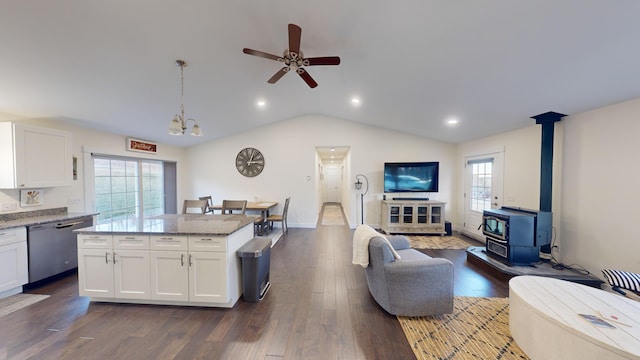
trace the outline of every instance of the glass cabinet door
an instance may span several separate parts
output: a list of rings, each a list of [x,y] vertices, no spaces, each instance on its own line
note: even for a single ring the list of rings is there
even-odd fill
[[[389,207],[389,215],[390,213],[389,223],[398,224],[400,221],[400,206],[397,206],[393,205]]]
[[[403,206],[403,223],[407,224],[408,223],[413,223],[413,219],[414,213],[413,215],[414,210],[413,206]]]
[[[426,206],[417,206],[417,223],[422,224],[426,224],[427,222],[428,217],[427,216],[427,211],[428,207]]]
[[[442,207],[440,206],[431,206],[431,223],[433,224],[437,224],[442,222]]]

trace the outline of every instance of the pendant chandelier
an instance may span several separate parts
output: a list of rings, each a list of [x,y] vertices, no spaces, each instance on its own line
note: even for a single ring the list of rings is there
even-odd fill
[[[183,73],[184,67],[188,64],[183,60],[176,60],[177,65],[179,65],[181,69],[181,101],[180,114],[176,114],[172,121],[170,122],[169,127],[169,135],[184,135],[187,128],[187,121],[193,121],[193,125],[189,134],[195,136],[201,136],[203,135],[202,131],[199,126],[195,119],[190,118],[186,119],[184,115],[184,86]]]

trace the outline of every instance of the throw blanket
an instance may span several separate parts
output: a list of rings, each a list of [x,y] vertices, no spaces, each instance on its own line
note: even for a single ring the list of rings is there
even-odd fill
[[[371,238],[380,237],[386,241],[395,259],[400,259],[400,255],[395,250],[384,235],[379,233],[369,226],[367,225],[359,225],[354,232],[353,241],[353,253],[352,264],[356,265],[360,265],[365,268],[368,267],[369,261],[368,245]]]

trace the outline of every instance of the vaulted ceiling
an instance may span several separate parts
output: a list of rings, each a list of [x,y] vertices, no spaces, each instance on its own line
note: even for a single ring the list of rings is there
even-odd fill
[[[640,34],[640,0],[482,0],[422,0],[372,1],[356,0],[296,1],[115,0],[105,1],[63,0],[5,0],[0,3],[0,114],[19,117],[55,119],[108,132],[186,147],[285,119],[318,114],[406,132],[455,144],[533,124],[532,116],[549,111],[572,114],[640,96],[640,49],[637,39]],[[242,54],[245,47],[279,55],[288,47],[287,26],[290,22],[302,27],[301,49],[306,57],[341,56],[341,65],[306,67],[320,86],[311,90],[297,74],[289,73],[273,85],[266,82],[282,65],[274,61]],[[184,102],[186,117],[195,118],[206,135],[201,137],[167,135],[167,125],[180,108],[180,70],[175,60],[184,58]],[[460,121],[454,127],[445,124],[451,117]],[[350,101],[355,96],[361,101],[357,107]]]

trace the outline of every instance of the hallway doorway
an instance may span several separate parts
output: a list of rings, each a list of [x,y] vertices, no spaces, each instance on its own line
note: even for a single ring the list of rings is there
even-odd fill
[[[326,204],[339,206],[345,224],[348,224],[354,210],[352,205],[350,184],[351,180],[351,173],[350,146],[316,146],[316,176],[317,181],[315,185],[316,197],[315,205],[318,212],[317,225],[322,225],[322,219]],[[330,214],[332,209],[330,206],[329,212]]]

